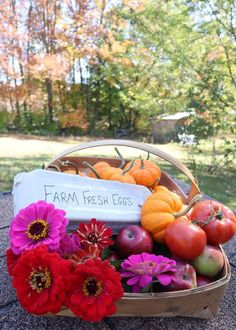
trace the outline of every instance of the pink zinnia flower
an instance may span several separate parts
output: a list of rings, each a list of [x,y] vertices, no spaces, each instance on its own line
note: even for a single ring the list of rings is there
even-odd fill
[[[56,251],[59,247],[61,238],[63,237],[66,231],[66,227],[68,223],[68,220],[65,216],[65,211],[60,209],[55,209],[54,205],[43,201],[39,201],[31,204],[25,208],[20,210],[19,212],[12,221],[10,227],[9,235],[10,239],[10,245],[12,250],[14,254],[19,255],[24,251],[32,249],[43,243],[48,246],[51,251]]]
[[[155,278],[163,285],[167,285],[171,283],[173,277],[176,270],[176,261],[170,259],[163,256],[157,256],[153,254],[143,253],[137,255],[132,255],[121,264],[122,269],[121,273],[121,277],[125,278],[129,278],[127,282],[128,285],[132,286],[132,292],[138,292],[152,282]]]
[[[60,245],[58,251],[57,251],[63,258],[68,259],[70,258],[70,256],[77,252],[80,248],[80,240],[77,234],[73,234],[73,232],[71,235],[65,234],[64,235],[61,240],[60,243]]]

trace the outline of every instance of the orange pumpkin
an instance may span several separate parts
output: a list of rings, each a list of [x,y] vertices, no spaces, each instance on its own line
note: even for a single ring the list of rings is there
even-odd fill
[[[79,170],[79,175],[85,177],[87,177],[87,173],[80,171]]]
[[[165,243],[165,230],[169,224],[173,222],[176,218],[180,216],[180,212],[184,206],[182,201],[179,196],[169,191],[164,191],[166,190],[162,188],[147,198],[142,207],[141,214],[141,224],[152,236],[154,240],[160,243]]]
[[[108,180],[124,182],[125,183],[135,184],[135,181],[133,177],[127,173],[129,169],[123,170],[122,169],[110,166],[104,166],[97,170],[87,162],[83,162],[83,164],[87,166],[94,174],[98,179]]]
[[[110,177],[109,176],[108,180],[117,181],[124,182],[122,183],[136,184],[135,179],[128,173],[120,169],[118,169],[119,171],[112,173]]]
[[[153,191],[154,193],[157,192],[161,191],[170,192],[170,191],[167,187],[160,185],[158,185],[154,187]]]
[[[103,171],[103,173],[101,173],[101,179],[107,180],[118,181],[125,183],[136,184],[136,183],[133,177],[128,173],[129,169],[128,167],[126,170],[119,169],[121,168],[110,167]],[[133,164],[129,165],[132,166],[132,165]]]
[[[115,174],[117,173],[121,173],[119,172],[122,171],[120,168],[112,167],[112,166],[107,168],[103,168],[103,171],[100,171],[99,175],[101,179],[106,180],[110,180],[110,177]]]
[[[151,161],[142,159],[136,159],[134,162],[132,167],[130,168],[129,173],[135,179],[136,183],[136,184],[145,186],[149,188],[150,188],[156,185],[160,179],[161,175],[161,171],[158,165]],[[129,161],[125,167],[126,170],[130,165]]]
[[[93,167],[97,172],[99,175],[104,169],[109,168],[112,166],[110,164],[104,161],[102,161],[95,163],[93,166]],[[96,177],[96,176],[94,172],[92,171],[89,172],[89,177],[97,178]]]

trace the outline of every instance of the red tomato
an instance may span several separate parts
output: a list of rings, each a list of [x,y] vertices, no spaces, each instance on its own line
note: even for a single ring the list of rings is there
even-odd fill
[[[236,219],[233,212],[227,207],[220,203],[216,201],[210,200],[204,200],[195,205],[189,215],[189,219],[198,223],[206,233],[207,237],[207,243],[213,245],[217,245],[222,244],[228,241],[233,237],[236,232]]]
[[[207,241],[206,237],[206,233],[198,226],[194,224],[190,221],[184,217],[180,217],[173,222],[166,228],[165,235],[165,240],[167,245],[172,253],[182,258],[187,259],[193,259],[200,255],[203,251],[205,247]]]

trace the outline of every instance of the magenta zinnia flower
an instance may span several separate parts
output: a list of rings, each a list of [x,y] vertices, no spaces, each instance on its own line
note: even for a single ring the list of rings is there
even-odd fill
[[[10,245],[12,250],[14,254],[19,255],[24,251],[32,249],[43,243],[48,246],[51,251],[56,251],[59,247],[61,238],[63,237],[66,231],[66,227],[68,223],[68,220],[65,216],[65,211],[60,209],[55,209],[54,205],[43,201],[39,201],[29,205],[25,208],[20,210],[19,212],[11,222],[9,234],[10,238]]]
[[[138,292],[152,282],[155,278],[163,285],[167,285],[171,283],[173,277],[176,270],[176,261],[170,259],[163,256],[157,256],[153,254],[143,253],[137,255],[132,255],[121,264],[122,269],[121,274],[121,278],[129,278],[127,282],[128,285],[132,286],[132,292]]]
[[[110,245],[114,243],[114,242],[111,238],[112,234],[112,230],[111,229],[106,227],[104,223],[95,219],[91,219],[91,223],[81,223],[79,224],[79,228],[77,229],[77,233],[80,239],[80,241],[82,248],[85,248],[91,245],[95,245],[97,247],[101,250],[108,247]]]
[[[77,252],[80,248],[80,240],[77,234],[72,234],[70,235],[66,234],[65,233],[60,242],[60,245],[58,251],[57,251],[63,258],[68,259],[70,258],[70,256]]]

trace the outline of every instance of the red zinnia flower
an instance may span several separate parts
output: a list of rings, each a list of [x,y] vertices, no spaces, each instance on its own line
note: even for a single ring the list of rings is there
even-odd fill
[[[78,251],[73,254],[72,253],[69,257],[69,261],[70,260],[76,263],[81,263],[88,259],[92,259],[97,258],[99,257],[101,252],[98,247],[94,245],[91,245],[87,247],[86,248],[77,250]]]
[[[102,261],[98,258],[96,259],[89,259],[82,263],[77,265],[69,280],[69,299],[67,303],[68,306],[76,316],[80,317],[88,321],[100,321],[105,317],[114,314],[116,310],[115,302],[123,296],[123,288],[121,284],[121,278],[119,273],[115,271],[115,268],[106,260]]]
[[[77,233],[80,239],[80,242],[82,247],[86,247],[90,245],[94,245],[98,247],[101,250],[108,247],[110,245],[114,243],[114,241],[110,238],[112,235],[112,231],[111,229],[106,227],[104,223],[96,220],[97,219],[91,219],[91,223],[81,223],[79,224],[79,228],[77,229]]]
[[[13,286],[16,288],[18,299],[21,304],[28,312],[39,315],[50,312],[55,313],[59,312],[66,298],[66,281],[68,278],[70,270],[72,266],[71,262],[65,260],[60,257],[58,253],[52,253],[48,252],[48,247],[41,245],[34,249],[24,252],[19,258],[13,270]]]
[[[19,257],[19,255],[15,255],[11,249],[10,248],[6,250],[6,260],[8,272],[11,277],[13,275],[13,271]]]

